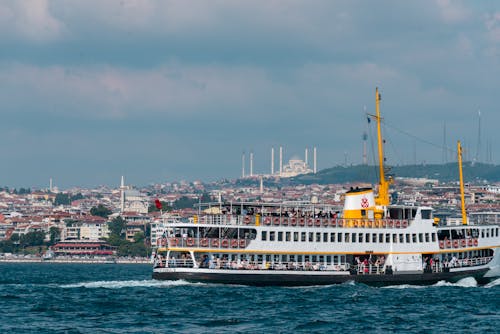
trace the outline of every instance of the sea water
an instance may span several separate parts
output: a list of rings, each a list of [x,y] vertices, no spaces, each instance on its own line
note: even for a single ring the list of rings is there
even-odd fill
[[[454,284],[443,282],[430,286],[399,285],[381,288],[351,283],[337,285],[289,288],[277,287],[256,287],[193,283],[182,281],[155,281],[151,279],[151,267],[147,265],[99,264],[20,264],[2,263],[0,267],[0,333],[221,333],[324,333],[331,332],[348,333],[371,332],[439,333],[443,332],[462,333],[500,333],[500,278],[485,286],[478,286],[474,278],[466,278]]]

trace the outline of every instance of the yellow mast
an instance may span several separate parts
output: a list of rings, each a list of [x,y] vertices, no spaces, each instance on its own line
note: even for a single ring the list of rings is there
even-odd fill
[[[460,187],[461,201],[461,205],[462,219],[463,225],[467,225],[467,219],[465,205],[464,184],[463,180],[462,161],[462,149],[460,141],[457,141],[457,148],[459,173]]]
[[[381,98],[377,86],[376,91],[376,113],[375,118],[377,122],[378,142],[379,165],[380,177],[380,181],[379,186],[378,195],[375,199],[377,205],[381,205],[386,206],[390,204],[389,193],[389,186],[393,179],[385,180],[384,162],[383,143],[381,128],[380,103]]]

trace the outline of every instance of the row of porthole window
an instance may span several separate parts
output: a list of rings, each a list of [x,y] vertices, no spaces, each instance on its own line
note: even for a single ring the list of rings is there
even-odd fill
[[[333,243],[337,242],[354,243],[412,243],[436,242],[437,238],[436,233],[363,233],[321,232],[301,232],[279,231],[261,231],[261,241],[276,241],[299,242],[326,242]]]

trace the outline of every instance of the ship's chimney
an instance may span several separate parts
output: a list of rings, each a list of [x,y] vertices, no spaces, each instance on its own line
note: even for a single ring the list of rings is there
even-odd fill
[[[271,150],[271,175],[275,174],[274,173],[274,147],[272,147]]]
[[[316,173],[317,171],[317,150],[315,146],[313,149],[313,172]]]

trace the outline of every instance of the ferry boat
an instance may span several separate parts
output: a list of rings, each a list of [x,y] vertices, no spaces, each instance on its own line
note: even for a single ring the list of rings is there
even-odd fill
[[[406,284],[432,284],[442,280],[455,281],[467,277],[474,277],[480,285],[486,283],[491,279],[484,275],[499,262],[499,225],[475,225],[468,223],[465,209],[461,163],[462,149],[457,143],[462,204],[462,225],[445,225],[433,215],[433,208],[425,206],[390,205],[389,187],[393,180],[385,175],[381,130],[380,95],[376,89],[376,115],[369,115],[377,121],[380,184],[377,197],[372,188],[352,189],[346,192],[343,208],[315,203],[291,202],[277,203],[214,203],[200,204],[198,213],[187,222],[170,223],[159,242],[152,275],[153,279],[268,286],[290,286],[323,285],[352,281],[375,285]]]

